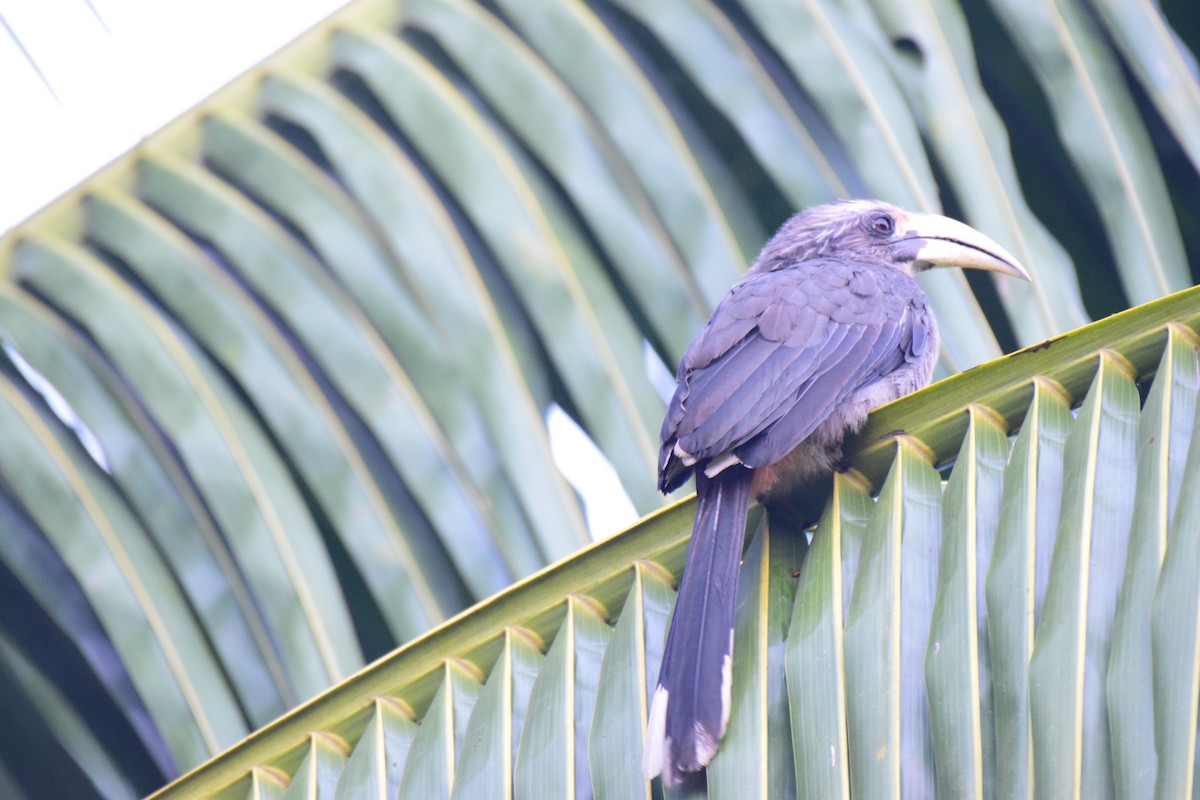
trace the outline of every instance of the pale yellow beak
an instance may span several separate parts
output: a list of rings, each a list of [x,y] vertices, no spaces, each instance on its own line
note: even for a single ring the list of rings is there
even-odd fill
[[[1031,279],[1029,274],[1018,262],[1014,256],[994,241],[973,228],[959,221],[941,215],[917,213],[912,213],[902,222],[898,221],[908,236],[921,238],[926,242],[918,252],[914,264],[916,269],[951,266],[984,270],[1007,274],[1027,281]]]

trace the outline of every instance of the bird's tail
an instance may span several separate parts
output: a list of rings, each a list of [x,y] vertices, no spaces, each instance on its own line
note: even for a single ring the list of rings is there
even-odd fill
[[[736,464],[709,478],[697,469],[698,506],[693,534],[651,708],[642,767],[647,780],[661,773],[667,786],[677,784],[685,772],[695,772],[711,761],[725,732],[730,710],[733,631],[738,575],[753,471]]]

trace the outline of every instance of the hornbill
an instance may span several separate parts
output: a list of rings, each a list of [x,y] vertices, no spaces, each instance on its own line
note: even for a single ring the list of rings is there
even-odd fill
[[[659,489],[668,494],[695,474],[698,512],[650,712],[642,769],[647,780],[661,773],[668,786],[709,764],[716,752],[729,719],[734,613],[749,498],[784,493],[808,480],[829,475],[840,465],[843,437],[861,427],[870,410],[929,384],[938,350],[938,330],[914,274],[930,267],[953,266],[990,270],[1029,280],[1029,275],[1006,250],[971,227],[943,216],[908,212],[877,200],[853,200],[818,205],[790,218],[766,244],[752,266],[723,299],[682,358],[661,434]]]

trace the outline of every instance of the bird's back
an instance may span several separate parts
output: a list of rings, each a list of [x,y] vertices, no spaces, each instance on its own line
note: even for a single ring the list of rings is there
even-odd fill
[[[659,486],[667,492],[684,482],[696,464],[720,464],[732,457],[752,468],[762,468],[780,461],[803,441],[823,428],[856,428],[873,405],[880,405],[928,382],[936,353],[936,329],[919,285],[910,275],[881,263],[823,257],[802,261],[774,271],[750,271],[725,297],[681,361],[677,387],[663,424]]]

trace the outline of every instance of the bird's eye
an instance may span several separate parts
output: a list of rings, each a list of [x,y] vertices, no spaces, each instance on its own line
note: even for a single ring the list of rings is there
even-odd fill
[[[870,229],[874,232],[881,235],[890,235],[894,232],[895,226],[894,220],[890,215],[884,214],[877,214],[870,218],[869,223]]]

